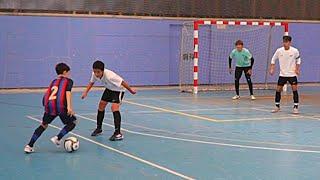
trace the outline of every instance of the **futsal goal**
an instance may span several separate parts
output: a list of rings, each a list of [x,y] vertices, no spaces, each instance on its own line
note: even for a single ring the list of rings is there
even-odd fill
[[[255,60],[253,71],[252,80],[255,89],[267,89],[277,81],[276,76],[272,77],[268,75],[268,70],[271,58],[276,49],[282,46],[282,35],[288,35],[289,30],[287,22],[259,21],[231,21],[209,20],[196,20],[198,21],[184,23],[182,29],[181,38],[179,72],[179,84],[181,92],[187,92],[198,93],[198,91],[215,90],[229,90],[233,89],[234,79],[234,73],[229,74],[228,67],[228,58],[230,53],[235,47],[234,45],[235,41],[241,39],[244,43],[244,47],[248,49],[252,53]],[[247,88],[245,78],[242,77],[240,89]]]

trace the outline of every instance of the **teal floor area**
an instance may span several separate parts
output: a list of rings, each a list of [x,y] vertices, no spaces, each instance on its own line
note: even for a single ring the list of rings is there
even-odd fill
[[[300,89],[300,115],[291,114],[293,104],[290,92],[282,97],[282,111],[276,114],[270,113],[274,105],[274,91],[256,91],[257,100],[253,101],[249,100],[248,91],[242,91],[241,99],[236,101],[231,100],[234,91],[223,91],[200,93],[196,96],[188,93],[179,93],[176,89],[158,90],[140,90],[137,95],[126,94],[121,108],[122,118],[122,130],[125,140],[111,143],[108,139],[113,132],[113,116],[108,105],[103,126],[103,135],[96,137],[89,136],[95,128],[97,105],[103,91],[93,91],[86,100],[80,100],[80,93],[75,92],[73,96],[74,106],[79,123],[72,133],[66,136],[76,136],[80,142],[80,149],[73,153],[67,153],[61,148],[55,147],[48,139],[57,134],[63,125],[57,118],[35,144],[36,152],[32,154],[24,154],[23,148],[38,125],[43,113],[43,109],[41,105],[42,93],[0,94],[0,141],[1,145],[0,178],[5,180],[16,179],[119,179],[213,179],[248,180],[293,179],[302,180],[319,179],[320,175],[320,87],[306,87]]]

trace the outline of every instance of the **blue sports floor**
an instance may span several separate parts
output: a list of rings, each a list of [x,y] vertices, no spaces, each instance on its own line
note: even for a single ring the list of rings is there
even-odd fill
[[[290,94],[282,97],[282,111],[277,114],[269,113],[273,107],[273,97],[274,91],[256,91],[257,101],[249,101],[247,90],[242,92],[242,99],[238,101],[232,101],[233,91],[201,93],[196,96],[189,94],[183,94],[174,89],[164,90],[141,90],[134,96],[126,93],[122,108],[122,129],[125,139],[120,142],[111,142],[107,140],[113,131],[113,124],[112,115],[108,107],[103,127],[104,135],[97,137],[89,136],[95,127],[95,120],[97,105],[101,95],[102,91],[93,91],[86,100],[80,100],[80,93],[74,92],[74,109],[80,122],[73,133],[66,136],[76,136],[80,141],[80,149],[74,153],[67,153],[62,149],[56,148],[48,139],[57,134],[62,124],[59,119],[55,120],[51,127],[41,136],[35,145],[36,153],[26,155],[23,151],[24,145],[28,142],[34,130],[39,124],[43,111],[41,104],[42,93],[0,94],[0,112],[1,116],[0,137],[0,179],[8,180],[13,179],[78,179],[217,179],[244,180],[257,179],[261,180],[282,179],[320,179],[320,87],[306,87],[300,89],[301,102],[299,115],[291,115],[292,102]]]

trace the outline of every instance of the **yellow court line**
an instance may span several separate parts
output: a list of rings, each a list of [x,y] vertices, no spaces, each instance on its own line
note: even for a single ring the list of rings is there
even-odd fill
[[[167,112],[180,115],[185,116],[192,118],[194,118],[208,121],[215,122],[219,122],[220,120],[215,119],[207,117],[195,115],[190,114],[176,111],[172,110],[159,107],[148,105],[143,104],[130,101],[126,100],[122,101],[126,103],[134,105],[148,108],[157,110],[165,112]]]

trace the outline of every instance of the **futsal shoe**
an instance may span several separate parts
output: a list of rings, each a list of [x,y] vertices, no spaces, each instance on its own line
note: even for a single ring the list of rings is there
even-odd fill
[[[102,129],[97,129],[99,128],[95,129],[92,133],[91,136],[97,136],[102,134]]]
[[[256,100],[256,97],[253,95],[250,96],[251,100]]]
[[[114,133],[109,139],[111,141],[119,141],[123,140],[124,137],[123,136],[121,133],[117,134]]]
[[[280,109],[281,108],[277,107],[270,112],[275,113],[276,113],[280,111]]]
[[[240,97],[239,95],[234,95],[236,96],[232,97],[233,100],[237,100],[241,98]]]
[[[299,112],[298,108],[293,108],[293,114],[299,114]]]
[[[24,152],[28,154],[31,153],[35,152],[34,151],[34,148],[28,145],[26,145],[24,149]]]
[[[58,147],[60,147],[61,144],[61,140],[58,140],[58,138],[59,137],[55,136],[50,139],[53,144],[54,144]]]

